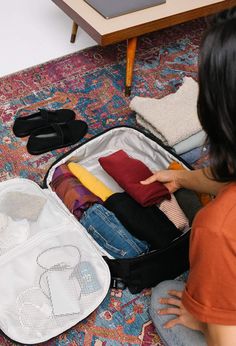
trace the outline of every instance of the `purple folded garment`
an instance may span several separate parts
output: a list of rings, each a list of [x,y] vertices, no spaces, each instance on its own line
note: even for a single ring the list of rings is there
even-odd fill
[[[82,185],[78,179],[71,173],[66,164],[62,164],[61,166],[57,167],[53,175],[50,185],[53,191],[55,191],[58,196],[64,203],[74,216],[79,220],[82,216],[84,211],[86,210],[95,203],[103,204],[103,201],[99,197],[95,195]]]

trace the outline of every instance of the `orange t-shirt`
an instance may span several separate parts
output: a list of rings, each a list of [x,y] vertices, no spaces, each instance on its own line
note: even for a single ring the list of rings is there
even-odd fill
[[[222,188],[215,199],[208,204],[198,212],[193,223],[192,228],[190,247],[190,271],[185,291],[183,293],[182,300],[183,304],[190,313],[202,322],[225,325],[236,325],[236,183],[230,183]]]

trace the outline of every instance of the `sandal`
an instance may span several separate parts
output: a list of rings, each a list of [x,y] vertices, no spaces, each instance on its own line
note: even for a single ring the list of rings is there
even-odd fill
[[[65,123],[68,121],[75,119],[75,113],[73,110],[67,109],[51,110],[39,109],[39,112],[32,114],[28,116],[20,117],[15,120],[13,127],[13,133],[18,137],[24,137],[30,135],[34,130],[39,128],[44,127],[52,123],[59,123],[57,124]]]
[[[27,149],[30,154],[34,155],[38,155],[52,150],[69,146],[78,142],[86,133],[88,129],[87,125],[84,121],[80,120],[72,120],[64,124],[58,124],[54,123],[40,129],[33,131],[29,138],[27,145]]]

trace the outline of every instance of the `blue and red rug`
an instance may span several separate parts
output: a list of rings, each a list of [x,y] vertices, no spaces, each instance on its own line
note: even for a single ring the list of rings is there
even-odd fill
[[[0,181],[19,176],[41,183],[48,168],[59,156],[71,148],[65,148],[57,150],[38,156],[31,156],[26,149],[27,138],[16,138],[12,132],[13,121],[16,117],[33,113],[39,108],[69,108],[75,111],[78,119],[82,119],[87,122],[89,130],[85,140],[108,128],[120,125],[129,125],[137,127],[134,114],[129,108],[130,99],[136,95],[158,98],[176,90],[185,75],[197,78],[197,64],[200,39],[205,28],[204,21],[198,20],[144,36],[139,41],[136,58],[131,98],[125,98],[124,93],[124,85],[126,50],[126,44],[122,43],[104,48],[100,47],[91,48],[23,71],[0,79],[0,114],[1,118],[0,129]],[[59,345],[64,346],[146,346],[163,345],[154,329],[148,314],[148,307],[150,299],[150,290],[145,290],[137,295],[131,295],[129,291],[111,290],[99,308],[83,321],[70,330],[43,344],[47,346]],[[0,341],[1,346],[18,345],[1,334]],[[201,165],[207,158],[202,157],[194,163],[196,167]]]

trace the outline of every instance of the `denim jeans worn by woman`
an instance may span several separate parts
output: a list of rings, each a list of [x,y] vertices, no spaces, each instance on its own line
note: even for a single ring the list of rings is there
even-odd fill
[[[115,258],[125,258],[137,256],[148,251],[149,247],[147,243],[136,238],[129,233],[119,221],[114,214],[101,205],[99,204],[95,204],[87,210],[82,217],[80,221],[87,230],[90,235],[96,240],[99,245],[103,248],[111,255]]]

